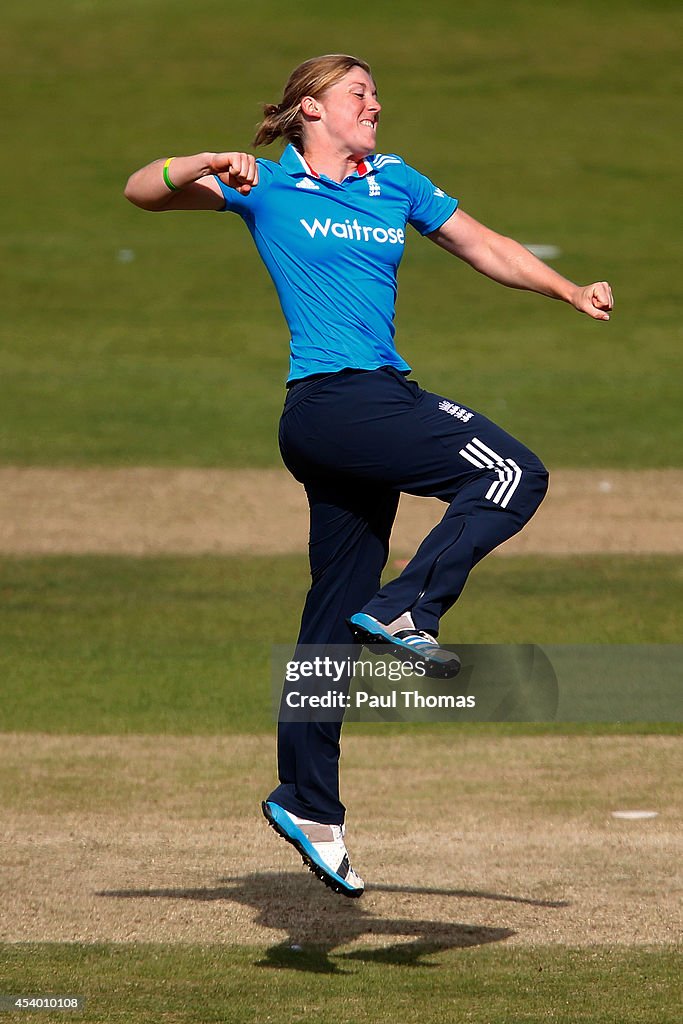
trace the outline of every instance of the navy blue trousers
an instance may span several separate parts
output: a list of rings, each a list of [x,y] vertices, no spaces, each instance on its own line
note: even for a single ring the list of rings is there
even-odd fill
[[[438,634],[439,620],[460,595],[471,569],[482,557],[523,528],[540,504],[547,490],[547,470],[532,452],[481,414],[444,397],[427,392],[392,367],[370,371],[349,370],[296,384],[288,393],[280,425],[280,449],[287,468],[305,487],[310,507],[310,543],[311,586],[305,602],[298,643],[304,645],[353,644],[346,618],[362,610],[387,624],[408,610],[417,628]],[[332,825],[344,822],[345,808],[339,797],[340,722],[280,722],[278,729],[278,765],[280,784],[268,797],[298,815]],[[390,535],[401,492],[438,498],[448,504],[443,518],[431,531],[400,575],[380,589],[380,577],[388,557]]]

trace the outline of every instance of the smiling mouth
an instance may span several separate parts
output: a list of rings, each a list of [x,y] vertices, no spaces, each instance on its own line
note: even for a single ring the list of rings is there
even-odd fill
[[[360,121],[360,123],[365,126],[375,129],[376,127],[376,122],[366,119]]]

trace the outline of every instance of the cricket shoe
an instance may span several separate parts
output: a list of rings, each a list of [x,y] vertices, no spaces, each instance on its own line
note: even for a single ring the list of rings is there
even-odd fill
[[[413,627],[390,632],[389,628],[371,616],[364,613],[356,613],[347,620],[356,640],[370,649],[376,654],[389,653],[418,665],[422,665],[427,676],[434,678],[451,678],[456,676],[461,666],[459,658],[452,651],[440,647],[436,639],[430,634]]]
[[[262,806],[263,814],[273,829],[297,849],[306,865],[324,884],[335,892],[351,898],[360,897],[364,891],[364,880],[351,868],[344,840],[344,826],[324,824],[298,817],[272,801],[263,801]]]

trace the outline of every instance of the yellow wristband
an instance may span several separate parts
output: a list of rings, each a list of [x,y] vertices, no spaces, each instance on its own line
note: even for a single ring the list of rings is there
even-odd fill
[[[175,157],[169,157],[165,162],[163,168],[163,179],[167,187],[172,191],[178,191],[178,186],[174,185],[170,178],[168,171],[169,166],[174,158]]]

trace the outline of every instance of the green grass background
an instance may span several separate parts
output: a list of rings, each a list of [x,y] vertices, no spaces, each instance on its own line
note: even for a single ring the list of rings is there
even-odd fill
[[[240,9],[215,0],[62,0],[7,1],[0,44],[3,122],[0,357],[0,464],[266,466],[278,463],[275,434],[287,361],[287,333],[270,283],[238,219],[204,214],[151,217],[126,204],[121,191],[130,171],[160,155],[249,146],[262,102],[277,99],[290,68],[315,52],[354,51],[373,64],[384,108],[380,149],[398,152],[460,198],[465,211],[524,242],[558,245],[557,270],[581,282],[608,277],[618,305],[609,325],[593,323],[561,305],[496,287],[413,234],[402,266],[397,341],[422,383],[485,411],[539,452],[549,466],[659,467],[681,464],[678,186],[681,144],[675,129],[680,101],[680,6],[667,0],[585,0],[414,4],[403,0],[347,3],[333,8],[258,0]],[[306,583],[304,559],[54,559],[1,560],[0,728],[67,732],[247,732],[271,727],[263,676],[268,643],[291,641]],[[484,949],[424,952],[427,963],[415,967],[406,951],[332,954],[333,975],[321,950],[220,948],[3,946],[0,990],[77,991],[90,999],[84,1019],[115,1021],[469,1021],[496,1024],[553,1020],[666,1024],[676,1019],[674,955],[661,950]],[[446,631],[465,642],[664,643],[678,641],[682,560],[673,558],[491,559],[479,568]],[[246,635],[253,658],[248,669],[230,639],[237,630]]]
[[[401,275],[397,341],[423,384],[478,407],[529,443],[551,465],[667,466],[680,464],[680,321],[677,203],[681,142],[674,128],[679,108],[680,62],[676,61],[680,8],[670,2],[480,2],[469,4],[350,1],[337,11],[260,0],[238,11],[217,0],[190,5],[176,0],[66,0],[58,5],[10,0],[3,13],[0,76],[5,104],[3,127],[13,155],[3,161],[3,317],[0,339],[0,461],[27,464],[271,465],[278,462],[275,434],[287,361],[287,333],[273,289],[238,218],[201,213],[152,216],[127,205],[121,190],[130,171],[160,155],[249,146],[262,101],[277,99],[290,68],[312,53],[355,51],[372,63],[384,105],[380,149],[399,152],[460,198],[465,210],[523,242],[559,245],[558,270],[582,282],[609,277],[618,307],[610,324],[591,322],[562,305],[495,286],[412,232]],[[261,154],[277,159],[277,145]]]
[[[272,645],[289,645],[296,638],[301,602],[309,579],[304,556],[277,558],[138,558],[80,557],[1,559],[0,676],[3,680],[0,731],[31,730],[51,732],[216,734],[273,729],[270,682]],[[605,556],[568,559],[518,558],[486,560],[472,575],[464,598],[442,621],[442,637],[456,643],[619,644],[663,644],[680,642],[680,608],[683,601],[683,559],[664,556],[628,560]],[[486,726],[503,731],[540,731],[542,726]],[[676,731],[678,726],[648,723],[643,731]],[[624,732],[624,725],[595,726]],[[556,729],[582,729],[557,723]],[[383,729],[417,728],[382,725]]]
[[[531,952],[499,946],[450,951],[437,956],[427,948],[396,948],[327,953],[312,947],[296,952],[285,945],[268,949],[176,946],[69,946],[20,944],[0,947],[8,992],[44,990],[87,996],[84,1014],[38,1012],[35,1017],[50,1024],[66,1020],[104,1022],[231,1024],[265,1024],[278,1021],[374,1024],[421,1024],[426,1020],[480,1024],[538,1024],[550,1020],[561,1024],[678,1024],[676,997],[677,956],[674,952],[654,950],[558,950],[548,946]],[[4,1022],[24,1022],[34,1016],[18,1012],[1,1015]],[[258,1001],[250,1000],[248,993],[258,991]],[[628,1007],[627,1016],[618,1016],[623,1005]]]

